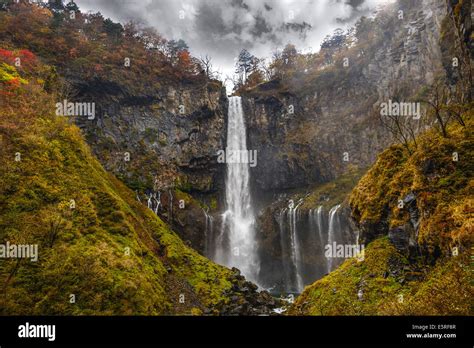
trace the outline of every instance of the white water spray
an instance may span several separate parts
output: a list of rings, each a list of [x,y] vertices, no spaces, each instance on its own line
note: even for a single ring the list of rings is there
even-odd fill
[[[328,238],[328,245],[332,246],[334,244],[332,243],[336,241],[336,232],[339,228],[339,222],[337,212],[341,205],[339,204],[333,207],[332,207],[329,213],[329,217]],[[327,263],[328,273],[332,271],[333,265],[333,257],[328,257],[327,259]]]
[[[291,256],[296,273],[296,283],[297,291],[300,292],[302,291],[304,286],[301,273],[302,264],[301,255],[301,250],[299,241],[299,237],[297,231],[297,226],[298,210],[299,206],[303,203],[303,200],[300,200],[293,209],[293,207],[288,208],[288,218],[290,229]]]
[[[316,236],[317,233],[317,238],[319,239],[320,245],[323,249],[324,244],[323,227],[323,206],[320,206],[316,209],[310,209],[309,211],[309,215],[310,227],[315,235]]]
[[[203,210],[205,217],[205,237],[204,254],[209,258],[213,259],[214,255],[213,254],[213,250],[212,245],[214,237],[214,217],[208,213],[208,210]]]

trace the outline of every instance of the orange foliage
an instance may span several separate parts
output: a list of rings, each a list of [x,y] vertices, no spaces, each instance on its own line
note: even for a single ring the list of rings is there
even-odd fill
[[[9,64],[13,64],[14,62],[14,58],[15,58],[12,51],[7,50],[3,49],[0,49],[0,60],[1,60]]]

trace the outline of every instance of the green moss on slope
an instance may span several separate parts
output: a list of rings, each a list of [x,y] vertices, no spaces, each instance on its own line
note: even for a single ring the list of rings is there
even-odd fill
[[[453,247],[466,251],[472,241],[472,227],[474,223],[473,204],[473,181],[474,165],[472,161],[474,154],[474,143],[471,131],[473,125],[472,112],[466,119],[466,128],[454,123],[448,128],[449,137],[445,138],[433,129],[418,137],[418,145],[410,156],[401,146],[395,145],[388,149],[380,155],[376,163],[360,181],[350,196],[350,203],[355,219],[361,223],[374,223],[386,217],[381,216],[386,213],[389,226],[393,227],[401,225],[409,220],[409,215],[406,209],[397,207],[400,201],[410,192],[415,193],[420,217],[420,223],[418,243],[431,252],[439,250],[445,255],[450,255]]]
[[[304,289],[304,291],[297,299],[289,314],[294,315],[468,315],[472,314],[470,299],[474,295],[470,282],[470,272],[467,255],[447,260],[440,260],[433,268],[419,263],[410,265],[408,261],[385,237],[372,242],[365,251],[363,261],[359,261],[355,258],[349,259],[333,272]]]
[[[359,182],[351,194],[350,201],[353,216],[361,226],[384,226],[379,222],[386,222],[389,227],[405,226],[410,220],[409,211],[398,206],[398,202],[411,192],[416,195],[416,205],[420,222],[416,241],[419,246],[418,255],[406,255],[399,252],[386,236],[372,241],[365,249],[365,260],[348,259],[337,269],[305,289],[291,309],[290,314],[311,315],[473,315],[472,298],[474,294],[470,266],[470,255],[473,233],[473,166],[474,144],[470,130],[473,125],[472,110],[465,115],[466,127],[453,123],[448,128],[448,137],[444,138],[433,129],[418,137],[413,153],[409,154],[400,146],[394,145],[381,154],[375,164]],[[371,231],[372,235],[377,235],[379,231]]]
[[[103,169],[84,142],[80,131],[65,118],[54,115],[54,97],[45,93],[40,86],[32,84],[18,89],[12,95],[1,95],[0,128],[0,221],[0,243],[39,244],[39,259],[37,263],[26,259],[0,259],[0,313],[5,314],[72,314],[76,315],[145,314],[194,314],[226,302],[222,292],[230,288],[230,270],[213,263],[189,248],[154,214],[134,199],[134,194],[118,180]],[[75,303],[70,303],[71,295],[75,295]]]
[[[349,167],[347,172],[331,182],[320,185],[313,189],[310,194],[305,199],[302,205],[301,209],[310,209],[316,207],[314,206],[322,205],[327,209],[329,209],[335,205],[340,203],[346,200],[348,195],[356,184],[365,171],[365,169],[361,169],[354,167]]]

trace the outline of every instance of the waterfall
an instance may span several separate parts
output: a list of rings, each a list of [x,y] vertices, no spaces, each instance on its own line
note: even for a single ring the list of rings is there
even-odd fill
[[[222,260],[215,260],[227,265],[239,268],[244,275],[251,280],[255,281],[258,273],[258,264],[256,254],[256,244],[254,230],[255,219],[251,203],[250,188],[250,177],[249,164],[234,161],[226,161],[226,170],[225,193],[226,211],[223,215],[223,231],[227,232],[228,246],[231,251],[226,253]],[[229,97],[229,104],[227,134],[227,143],[226,154],[237,152],[247,152],[246,135],[246,131],[241,101],[241,97]]]
[[[155,210],[155,214],[158,214],[158,211],[161,204],[161,193],[159,190],[156,195],[155,193],[154,199],[155,198],[156,205]]]
[[[213,251],[212,245],[214,238],[214,220],[213,216],[212,216],[208,214],[208,209],[207,211],[203,209],[203,211],[205,215],[205,237],[204,254],[209,258],[213,259],[214,255],[212,255],[212,249]]]
[[[299,217],[298,212],[298,208],[303,202],[303,200],[299,200],[294,209],[291,204],[288,210],[288,218],[290,229],[291,258],[296,274],[296,291],[301,292],[304,286],[301,273],[301,267],[302,269],[301,260],[301,250],[297,230],[297,218]]]
[[[332,246],[335,241],[336,243],[336,232],[340,229],[338,216],[337,212],[341,205],[339,204],[333,207],[332,207],[329,213],[329,217],[328,238],[328,245]],[[331,272],[333,265],[333,257],[328,257],[327,259],[327,263],[328,273]]]
[[[172,221],[173,205],[173,196],[171,188],[169,191],[168,189],[169,199],[169,208],[168,221],[170,222]]]
[[[280,210],[277,220],[279,228],[281,252],[284,256],[282,260],[283,272],[283,291],[290,292],[302,292],[304,285],[302,275],[302,260],[300,240],[298,233],[298,222],[301,217],[301,211],[297,209],[303,203],[302,199],[297,202],[296,207],[292,200],[288,207]]]
[[[161,195],[160,191],[156,192],[150,192],[150,194],[146,195],[147,197],[147,207],[152,210],[155,214],[158,214],[158,211],[161,204]]]
[[[319,242],[322,249],[324,246],[323,225],[323,206],[320,206],[316,209],[310,209],[309,212],[309,225],[315,239],[319,240]]]
[[[150,194],[147,198],[147,207],[152,210],[153,210],[153,206],[152,195]]]
[[[275,217],[278,227],[282,259],[281,268],[282,291],[289,292],[301,292],[305,285],[332,271],[340,261],[325,252],[328,244],[335,248],[336,243],[346,243],[343,221],[340,216],[341,204],[335,205],[327,212],[322,205],[307,211],[301,208],[303,197],[295,203],[292,199],[287,207],[283,207]]]
[[[274,282],[280,287],[283,292],[292,293],[300,293],[306,285],[311,283],[333,270],[341,261],[339,255],[332,255],[326,254],[328,244],[335,250],[337,243],[343,244],[347,242],[347,236],[345,232],[345,221],[341,216],[341,204],[335,205],[328,211],[321,205],[307,211],[301,208],[303,201],[303,197],[296,202],[290,200],[289,205],[280,209],[274,216],[279,232],[279,239],[282,255],[280,276],[275,278]]]
[[[285,232],[285,216],[288,208],[284,208],[279,212],[278,219],[278,223],[280,235],[280,241],[281,251],[282,255],[286,255],[289,253],[289,249]],[[283,275],[284,287],[284,291],[288,292],[291,286],[291,273],[290,268],[288,263],[282,256]]]
[[[320,206],[316,209],[310,209],[308,214],[309,222],[309,226],[312,236],[317,243],[319,243],[319,249],[316,250],[324,255],[325,235],[323,220],[323,206]],[[314,265],[316,271],[318,271],[318,264]]]
[[[323,206],[319,206],[317,212],[317,224],[319,236],[321,244],[321,246],[322,248],[324,244],[323,229]]]

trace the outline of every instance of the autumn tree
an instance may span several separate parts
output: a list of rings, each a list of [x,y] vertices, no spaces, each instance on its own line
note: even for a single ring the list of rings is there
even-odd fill
[[[446,105],[449,97],[449,93],[444,81],[442,79],[438,79],[431,87],[428,91],[426,98],[422,98],[422,102],[428,105],[430,109],[429,115],[431,115],[434,119],[435,123],[441,134],[445,139],[448,135],[447,130],[447,126],[452,115],[452,114],[446,111]]]
[[[448,112],[454,120],[460,124],[461,126],[466,127],[465,119],[468,117],[468,113],[474,108],[474,102],[468,100],[468,96],[465,92],[463,87],[460,83],[456,85],[455,90],[451,94],[450,99],[447,104],[445,108],[446,112]]]
[[[339,49],[343,47],[344,47],[346,40],[346,36],[345,31],[339,28],[334,31],[332,35],[327,35],[321,44],[321,48],[324,49]]]
[[[186,44],[184,40],[180,39],[181,40],[172,40],[167,42],[166,47],[166,53],[168,57],[173,65],[178,61],[180,53],[184,51],[188,51],[189,49],[188,45]]]
[[[195,61],[193,60],[191,55],[188,50],[182,50],[177,53],[177,61],[176,65],[179,71],[186,73],[194,74],[197,73],[197,66]]]
[[[275,51],[273,54],[273,60],[270,65],[270,68],[273,73],[273,77],[283,79],[287,78],[295,72],[296,65],[298,58],[298,52],[293,44],[287,44],[282,51]]]
[[[254,85],[257,80],[261,80],[263,75],[260,69],[261,60],[253,55],[245,49],[242,49],[237,58],[235,66],[235,72],[237,75],[236,84],[236,90],[244,86],[250,87],[250,85],[248,84],[250,76],[253,76],[252,80]]]
[[[387,115],[382,115],[378,113],[379,118],[382,124],[390,133],[397,142],[403,145],[410,155],[413,153],[412,147],[417,148],[416,134],[412,118],[402,116],[389,114]]]
[[[211,57],[207,55],[204,57],[200,57],[199,61],[208,79],[209,78],[213,78],[213,74],[212,67],[213,69],[212,61]]]
[[[65,10],[64,1],[62,0],[48,0],[47,6],[46,7],[52,11],[55,12],[60,12]]]
[[[287,44],[283,50],[281,56],[281,57],[284,67],[288,68],[289,67],[293,67],[295,64],[297,57],[298,53],[295,46],[292,44]]]
[[[249,75],[246,82],[246,86],[251,88],[265,81],[264,75],[262,71],[258,69],[256,69]]]
[[[392,114],[391,112],[382,113],[381,110],[376,112],[382,124],[389,132],[398,143],[402,144],[409,154],[413,153],[413,148],[417,148],[417,141],[416,136],[420,127],[421,121],[421,115],[419,115],[420,119],[414,119],[409,115]],[[392,98],[393,102],[399,104],[409,95],[410,87],[408,83],[400,83],[393,92]]]
[[[119,39],[122,35],[124,31],[124,30],[123,26],[119,23],[117,23],[113,22],[110,18],[108,18],[104,20],[103,24],[105,33],[115,40]]]
[[[138,31],[136,35],[143,44],[146,49],[150,50],[154,50],[159,52],[165,54],[167,49],[168,45],[167,41],[159,34],[155,28],[151,27],[146,27]]]

